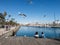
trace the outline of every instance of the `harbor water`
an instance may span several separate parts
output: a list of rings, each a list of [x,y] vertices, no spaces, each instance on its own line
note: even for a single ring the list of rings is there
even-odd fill
[[[42,34],[40,33],[43,32],[46,39],[47,38],[51,38],[56,39],[60,39],[60,28],[56,28],[46,27],[39,27],[35,26],[37,27],[31,26],[24,26],[20,27],[20,29],[16,32],[16,36],[25,36],[30,37],[34,37],[36,31],[37,33],[38,31],[39,36],[41,37]]]

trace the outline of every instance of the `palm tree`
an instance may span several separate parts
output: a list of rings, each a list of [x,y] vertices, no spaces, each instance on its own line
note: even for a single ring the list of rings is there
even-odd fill
[[[0,14],[0,23],[3,24],[4,24],[5,20],[5,18],[3,14],[1,12]]]
[[[10,25],[16,25],[17,24],[17,20],[16,23],[14,20],[16,19],[12,18],[11,19],[9,22]]]
[[[8,15],[8,21],[10,19],[11,15]]]
[[[13,21],[16,19],[12,18],[10,19]]]
[[[5,10],[3,15],[6,16],[7,14],[7,12]]]

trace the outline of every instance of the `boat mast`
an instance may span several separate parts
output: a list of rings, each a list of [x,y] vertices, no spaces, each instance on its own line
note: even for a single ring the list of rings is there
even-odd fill
[[[55,13],[54,11],[54,16],[53,27],[56,26],[55,20],[56,21]]]
[[[55,12],[54,13],[54,23],[56,21]]]

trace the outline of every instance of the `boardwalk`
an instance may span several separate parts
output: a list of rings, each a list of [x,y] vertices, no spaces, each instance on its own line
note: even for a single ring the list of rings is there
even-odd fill
[[[60,45],[60,41],[53,40],[49,39],[37,38],[38,39],[31,37],[10,37],[6,38],[0,39],[0,45]]]

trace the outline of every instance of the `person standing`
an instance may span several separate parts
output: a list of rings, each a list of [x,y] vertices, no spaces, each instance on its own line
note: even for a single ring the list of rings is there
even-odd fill
[[[6,31],[8,31],[8,25],[6,25]]]

